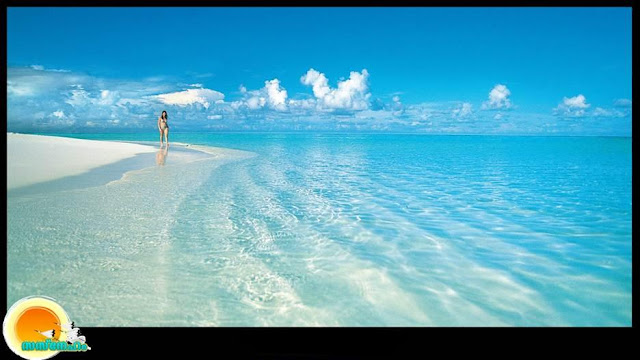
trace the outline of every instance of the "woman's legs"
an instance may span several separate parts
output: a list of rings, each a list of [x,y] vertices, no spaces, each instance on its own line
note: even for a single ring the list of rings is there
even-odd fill
[[[163,130],[160,130],[160,145],[162,148],[163,142]]]
[[[165,139],[165,143],[167,144],[168,147],[168,137],[169,129],[167,126],[164,130]]]

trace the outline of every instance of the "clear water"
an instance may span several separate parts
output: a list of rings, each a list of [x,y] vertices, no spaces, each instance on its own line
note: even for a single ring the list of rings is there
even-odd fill
[[[88,326],[631,326],[631,211],[631,139],[586,137],[512,137],[316,134],[193,134],[173,134],[173,141],[243,150],[220,157],[170,163],[158,167],[151,159],[148,167],[104,185],[27,194],[8,194],[8,304],[26,295],[41,294],[57,298],[77,323]],[[154,140],[155,135],[74,135],[97,139]]]

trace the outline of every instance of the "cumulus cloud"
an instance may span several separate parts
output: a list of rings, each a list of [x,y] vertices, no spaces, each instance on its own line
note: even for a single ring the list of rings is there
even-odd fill
[[[564,97],[562,102],[557,107],[553,109],[555,114],[558,115],[568,117],[581,117],[585,115],[585,110],[591,106],[588,104],[585,96],[581,94],[578,95],[573,97]]]
[[[368,80],[369,74],[365,68],[361,72],[351,71],[349,79],[338,82],[337,88],[331,88],[328,84],[328,80],[326,75],[312,68],[308,72],[300,78],[302,84],[312,86],[313,93],[317,100],[319,105],[327,109],[360,110],[368,109],[370,95],[368,85]]]
[[[287,91],[280,86],[280,80],[276,79],[265,82],[265,87],[268,97],[268,104],[273,108],[278,110],[282,110],[286,109]]]
[[[267,107],[279,111],[283,111],[287,110],[287,102],[288,94],[286,90],[282,87],[279,79],[275,78],[275,79],[265,81],[265,85],[262,89],[248,91],[242,84],[239,89],[241,93],[246,97],[242,100],[232,102],[231,105],[233,108],[238,109],[245,107],[251,110],[255,110]]]
[[[211,104],[224,99],[224,94],[214,90],[203,88],[195,88],[193,89],[187,89],[187,90],[155,95],[155,97],[164,104],[180,106],[185,106],[197,104],[201,104],[204,108],[208,109]]]
[[[324,74],[319,72],[312,68],[301,78],[301,82],[306,85],[312,85],[312,89],[315,97],[321,99],[331,91],[328,85],[328,80]]]
[[[586,99],[584,95],[580,94],[580,95],[570,98],[564,97],[563,102],[564,105],[568,107],[575,108],[580,108],[582,109],[587,108],[591,105],[586,103]]]
[[[472,104],[466,102],[464,103],[463,103],[452,111],[452,116],[455,118],[464,118],[469,117],[472,113]]]
[[[246,103],[249,108],[253,110],[261,108],[265,106],[266,104],[266,98],[264,97],[254,96],[248,99],[247,99]]]
[[[508,109],[512,107],[509,97],[511,94],[510,90],[504,85],[498,84],[491,90],[488,96],[489,100],[482,104],[482,109],[486,110],[493,109]]]

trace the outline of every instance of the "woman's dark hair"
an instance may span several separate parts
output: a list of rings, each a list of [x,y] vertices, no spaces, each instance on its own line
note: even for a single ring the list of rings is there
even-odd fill
[[[166,117],[163,118],[168,120],[168,112],[167,114],[166,110],[163,110],[161,114],[161,119],[166,113]]]

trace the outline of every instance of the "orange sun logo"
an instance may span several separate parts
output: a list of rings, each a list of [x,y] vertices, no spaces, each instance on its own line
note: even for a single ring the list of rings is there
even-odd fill
[[[61,351],[78,351],[69,349],[76,341],[85,348],[89,348],[85,345],[85,337],[80,335],[79,331],[62,307],[53,299],[41,296],[32,296],[21,299],[10,308],[5,317],[3,325],[3,333],[6,343],[13,352],[25,359],[46,359],[54,356]]]

